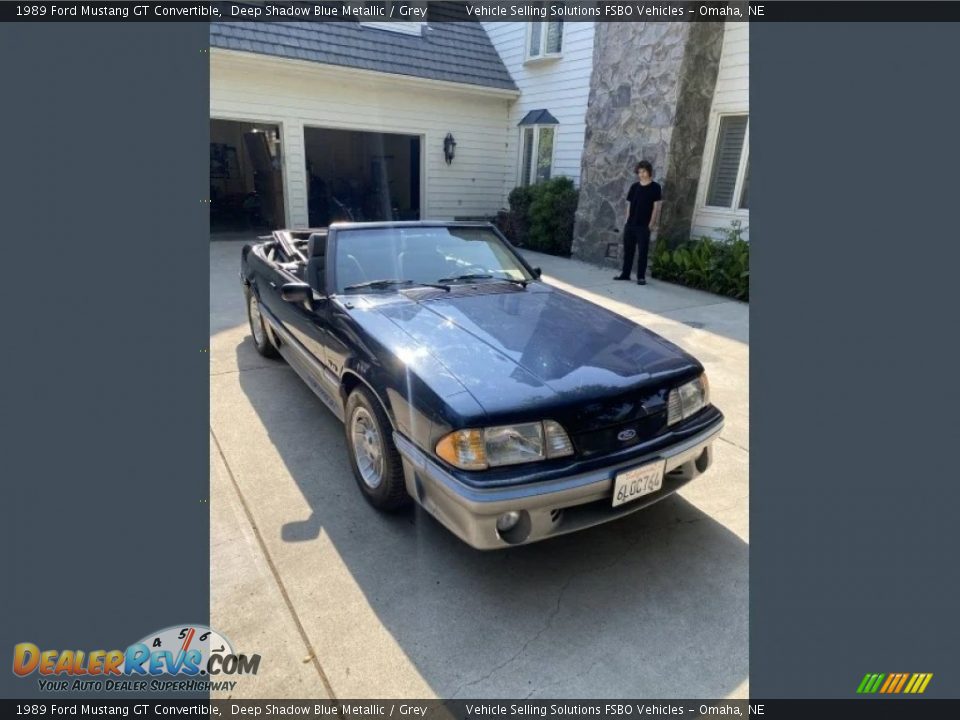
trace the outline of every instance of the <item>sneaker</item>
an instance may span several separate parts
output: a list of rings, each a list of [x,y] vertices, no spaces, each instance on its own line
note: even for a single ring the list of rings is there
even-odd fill
[[[640,285],[646,285],[646,283],[645,279],[642,278],[637,280],[637,284]]]
[[[618,275],[613,278],[613,279],[617,281],[621,281],[630,280],[629,276]]]

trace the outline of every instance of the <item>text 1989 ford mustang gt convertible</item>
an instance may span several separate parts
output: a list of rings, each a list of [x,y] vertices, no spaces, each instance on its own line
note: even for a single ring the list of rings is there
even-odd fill
[[[662,499],[708,468],[724,416],[710,404],[708,381],[699,362],[660,336],[608,310],[546,284],[495,228],[483,223],[438,222],[336,224],[320,230],[276,231],[270,239],[243,247],[241,272],[254,344],[263,356],[282,356],[345,425],[346,444],[359,488],[370,503],[383,511],[397,509],[413,499],[459,537],[477,549],[495,549],[532,542],[618,518]]]

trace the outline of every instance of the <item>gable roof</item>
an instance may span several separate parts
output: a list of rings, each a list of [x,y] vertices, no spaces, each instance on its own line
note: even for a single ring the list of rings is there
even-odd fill
[[[559,124],[558,120],[546,109],[535,109],[528,112],[518,124],[519,125],[552,124]]]
[[[210,46],[214,47],[353,68],[510,90],[517,88],[480,22],[447,22],[425,23],[419,36],[361,25],[356,22],[210,22]]]

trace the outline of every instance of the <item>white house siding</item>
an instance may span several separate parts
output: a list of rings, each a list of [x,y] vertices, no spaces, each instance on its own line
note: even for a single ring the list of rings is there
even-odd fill
[[[582,151],[584,143],[585,117],[589,94],[593,54],[594,22],[564,22],[561,58],[524,62],[529,23],[517,22],[484,22],[484,28],[521,92],[520,96],[510,107],[508,142],[508,156],[510,164],[504,196],[519,183],[519,122],[531,109],[547,109],[559,122],[555,143],[552,176],[567,175],[579,184]]]
[[[749,24],[745,22],[726,22],[721,57],[716,88],[712,104],[703,162],[697,196],[697,207],[694,217],[692,235],[697,236],[704,234],[716,235],[715,229],[729,227],[732,220],[740,220],[746,228],[749,220],[749,211],[709,207],[705,205],[715,148],[720,116],[724,114],[740,114],[749,112]],[[749,152],[749,128],[746,145]]]
[[[505,143],[514,92],[437,82],[212,48],[210,67],[210,116],[215,119],[252,121],[277,124],[281,127],[286,225],[306,227],[308,220],[304,139],[304,126],[422,135],[423,168],[421,212],[422,219],[447,219],[459,216],[493,216],[502,205],[507,173],[515,171]],[[456,138],[456,157],[448,167],[443,156],[443,139],[449,131]]]

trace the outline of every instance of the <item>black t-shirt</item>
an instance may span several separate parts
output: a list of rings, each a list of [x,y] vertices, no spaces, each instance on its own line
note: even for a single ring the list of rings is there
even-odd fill
[[[648,185],[642,185],[639,181],[630,186],[626,200],[630,203],[630,210],[627,225],[634,226],[648,226],[652,216],[654,203],[662,199],[661,185],[652,180]]]

